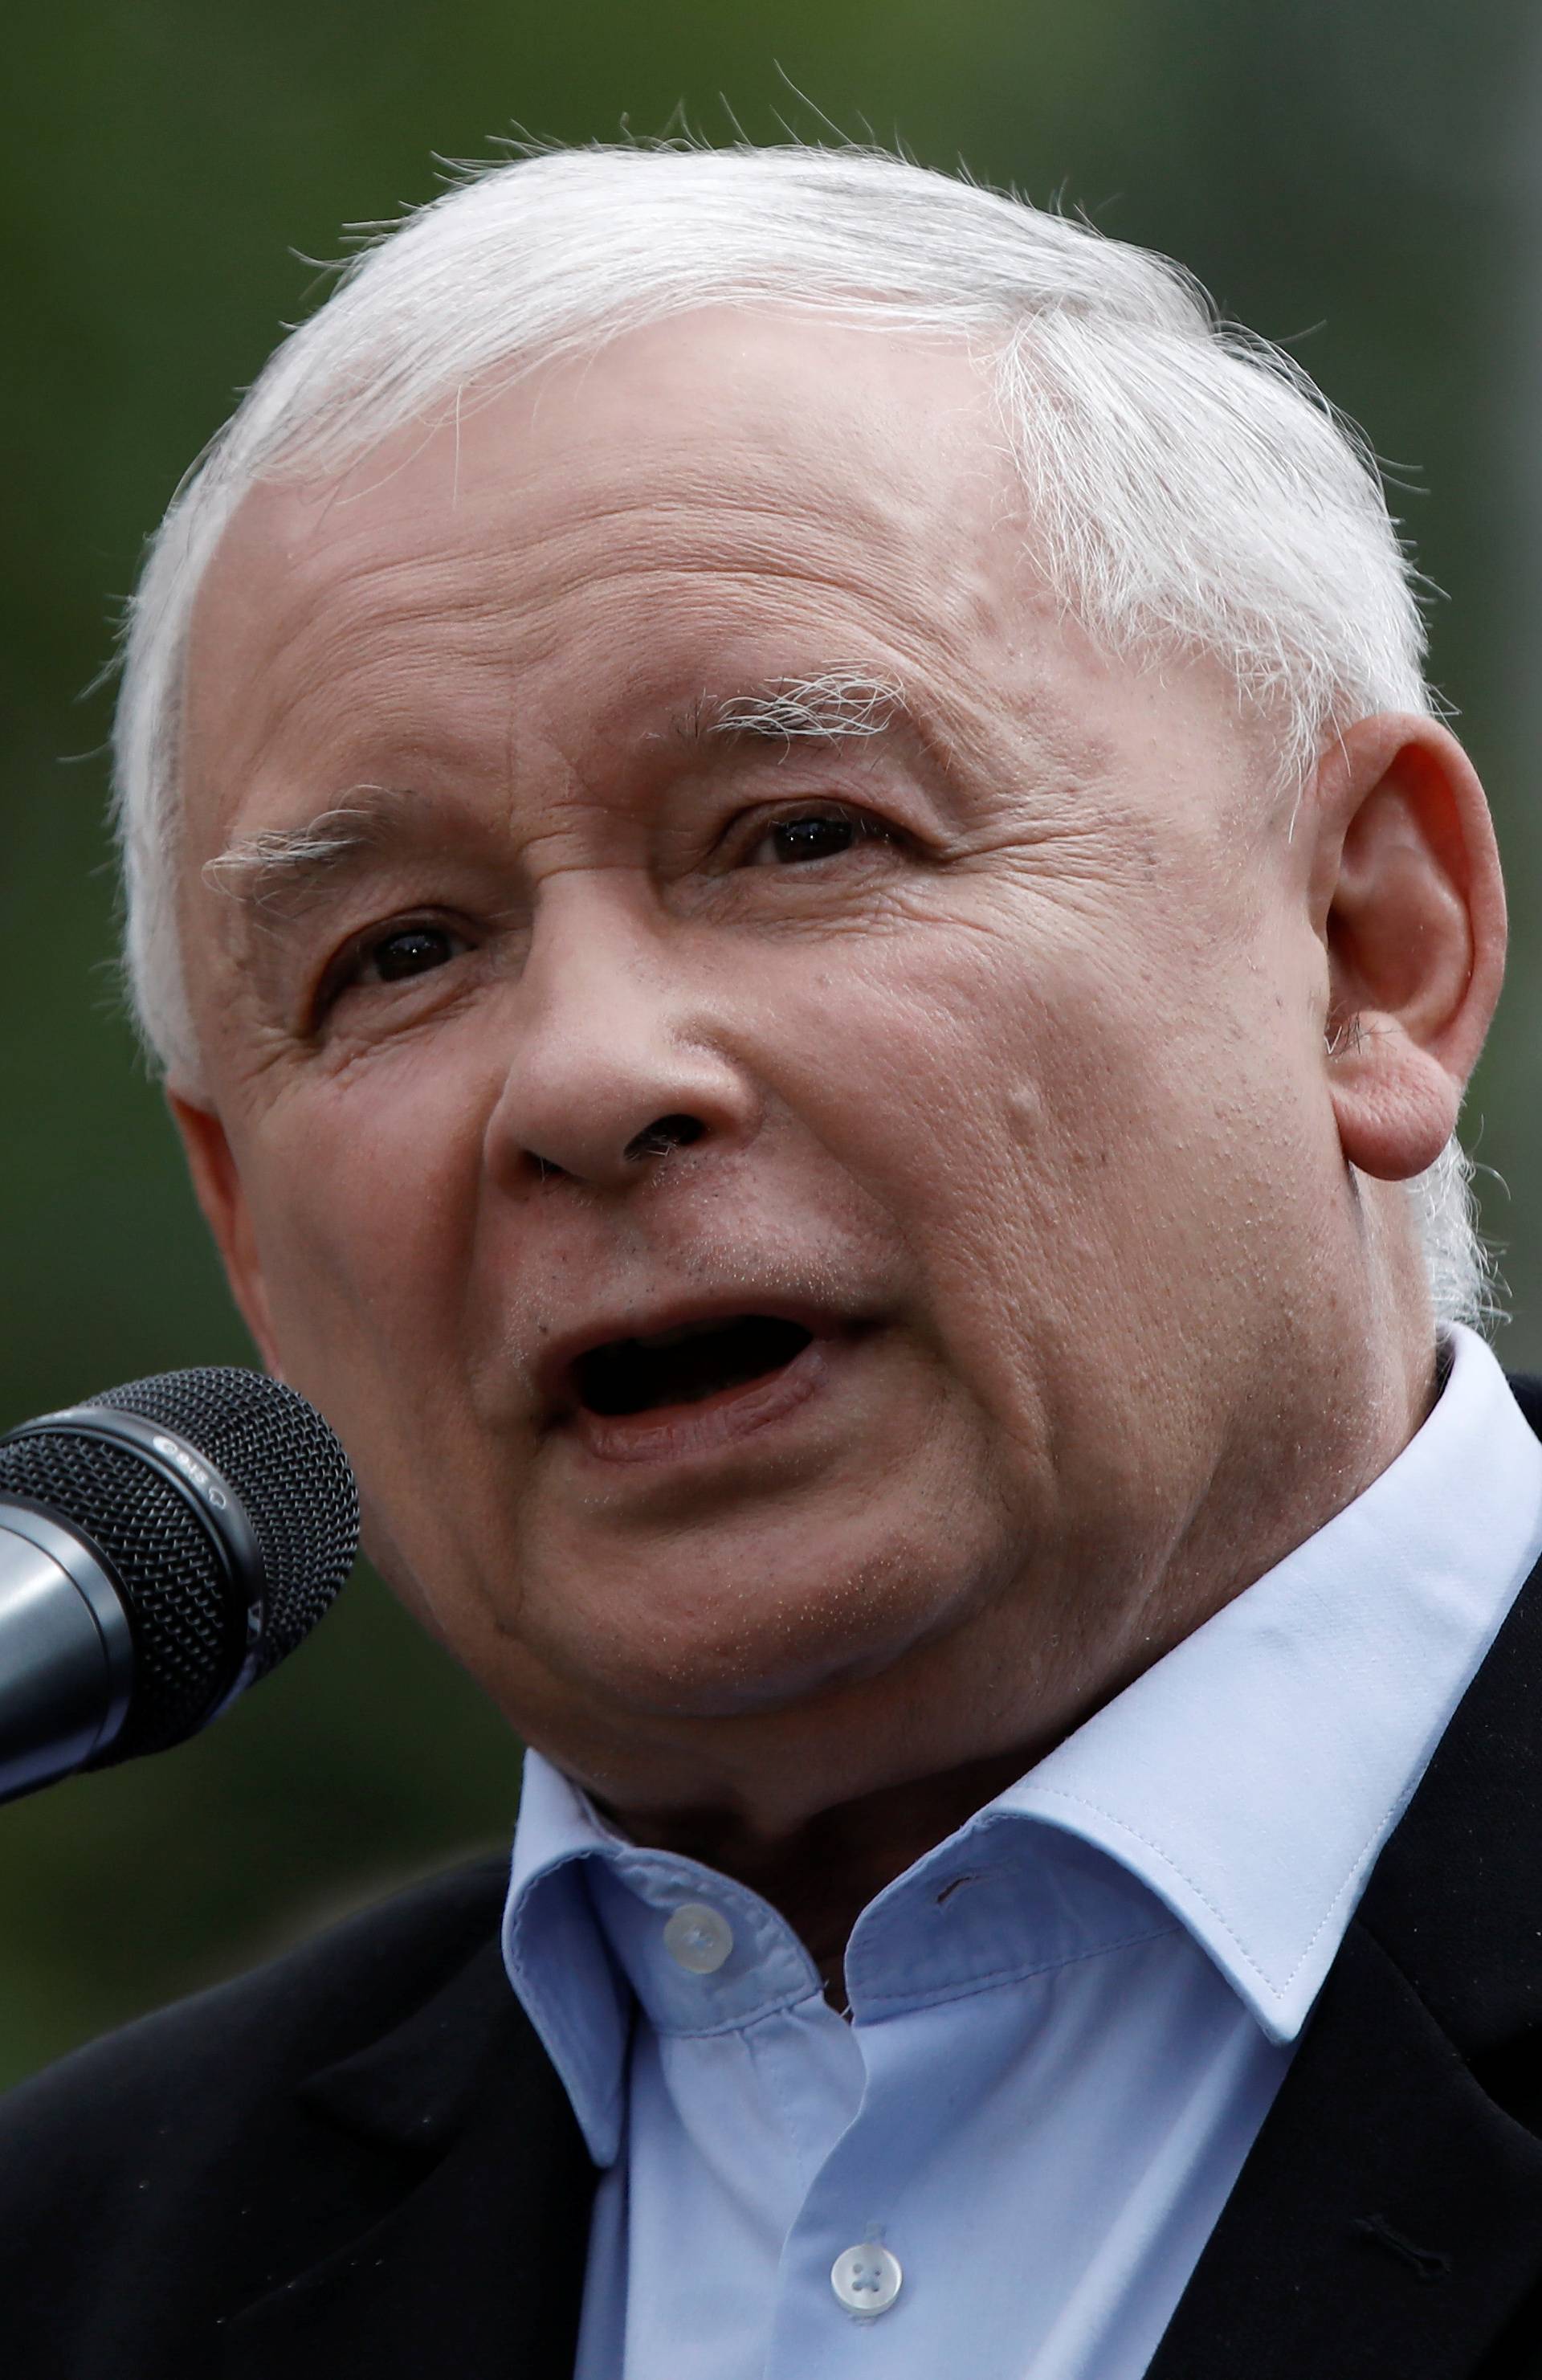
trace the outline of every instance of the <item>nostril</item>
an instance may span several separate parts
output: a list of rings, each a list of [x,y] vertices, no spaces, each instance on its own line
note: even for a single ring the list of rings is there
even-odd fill
[[[637,1160],[692,1145],[703,1136],[706,1127],[699,1119],[686,1113],[673,1113],[658,1118],[628,1143],[624,1153],[627,1160]]]

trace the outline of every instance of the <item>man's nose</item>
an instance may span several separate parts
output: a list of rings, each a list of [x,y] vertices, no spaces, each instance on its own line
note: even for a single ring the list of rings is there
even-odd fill
[[[519,990],[519,1016],[504,1086],[489,1127],[489,1159],[497,1173],[511,1182],[561,1175],[595,1186],[624,1187],[675,1150],[710,1145],[742,1146],[758,1127],[760,1102],[742,1065],[715,1037],[710,998],[670,964],[670,953],[613,920],[560,930],[554,918],[548,935],[537,934]]]

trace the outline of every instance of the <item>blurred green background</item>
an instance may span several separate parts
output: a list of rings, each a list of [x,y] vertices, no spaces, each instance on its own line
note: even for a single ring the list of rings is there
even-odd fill
[[[141,545],[183,470],[321,284],[306,259],[339,254],[343,229],[433,194],[439,157],[482,156],[514,127],[570,141],[665,131],[678,104],[707,140],[831,137],[825,123],[1083,210],[1104,231],[1181,256],[1234,315],[1288,346],[1395,467],[1397,505],[1434,582],[1433,668],[1492,790],[1509,861],[1518,944],[1504,1011],[1466,1114],[1514,1313],[1499,1343],[1512,1367],[1542,1364],[1542,1107],[1529,1027],[1542,953],[1532,929],[1542,853],[1531,791],[1539,719],[1532,681],[1542,508],[1534,427],[1542,383],[1541,53],[1515,0],[692,0],[672,6],[582,0],[556,11],[510,0],[20,0],[6,39],[10,87],[0,166],[7,234],[5,472],[14,539],[3,579],[5,1162],[0,1172],[0,1414],[8,1421],[162,1366],[248,1358],[114,992],[114,888],[103,823],[109,693],[91,692]],[[165,1758],[73,1784],[0,1813],[0,2083],[156,2001],[232,1971],[316,1922],[464,1851],[505,1840],[517,1797],[517,1749],[500,1722],[364,1574],[306,1652],[206,1737]]]

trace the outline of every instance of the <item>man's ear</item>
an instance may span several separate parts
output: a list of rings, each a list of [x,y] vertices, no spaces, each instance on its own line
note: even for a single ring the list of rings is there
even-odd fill
[[[214,1111],[169,1090],[168,1104],[183,1142],[195,1195],[216,1244],[233,1295],[268,1371],[282,1378],[260,1257],[236,1162],[222,1122]]]
[[[1342,1148],[1347,1160],[1368,1176],[1404,1180],[1430,1166],[1455,1128],[1461,1098],[1491,1020],[1501,981],[1506,934],[1504,897],[1491,820],[1477,775],[1454,737],[1435,720],[1416,715],[1378,715],[1352,725],[1325,757],[1317,776],[1314,808],[1320,832],[1314,875],[1314,922],[1326,945],[1329,971],[1326,1067]]]

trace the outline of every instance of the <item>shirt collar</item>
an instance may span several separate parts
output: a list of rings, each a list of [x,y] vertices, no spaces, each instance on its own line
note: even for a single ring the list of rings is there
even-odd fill
[[[1297,2034],[1335,1957],[1368,1874],[1512,1602],[1542,1551],[1542,1452],[1487,1344],[1460,1326],[1451,1334],[1451,1374],[1427,1422],[1364,1493],[1133,1683],[1002,1797],[993,1810],[1038,1819],[1099,1847],[1167,1902],[1274,2040]]]
[[[619,1840],[579,1791],[537,1751],[527,1750],[502,1936],[504,1961],[512,1984],[564,2082],[595,2163],[609,2166],[618,2155],[623,2120],[625,2060],[631,2019],[628,1989],[589,1900],[583,1868],[613,1840]]]
[[[1513,1598],[1542,1550],[1542,1453],[1487,1345],[1460,1327],[1451,1334],[1450,1376],[1430,1416],[1402,1455],[1353,1503],[1170,1653],[962,1829],[965,1838],[1026,1820],[1091,1846],[1165,1902],[1274,2040],[1294,2037],[1320,1988],[1370,1869]],[[507,1973],[563,2079],[597,2163],[618,2155],[634,1980],[660,1989],[628,1942],[639,1912],[701,1897],[732,1915],[736,1949],[713,1997],[720,2022],[734,2021],[735,1970],[743,1960],[744,2016],[818,1992],[813,1963],[759,1897],[697,1864],[631,1846],[548,1761],[528,1753],[503,1935]],[[862,1920],[865,1931],[925,1867],[959,1857],[956,1836],[880,1896]],[[1099,1884],[1080,1852],[1066,1878],[1085,1913]]]
[[[502,1937],[504,1962],[512,1983],[563,2079],[595,2162],[609,2165],[618,2153],[623,2120],[625,2053],[637,2000],[657,2029],[683,2034],[723,2033],[820,1995],[822,1982],[811,1958],[782,1916],[753,1890],[688,1858],[636,1844],[608,1824],[584,1794],[537,1752],[527,1756]],[[728,1924],[730,1947],[712,1973],[710,1992],[662,1947],[670,1918],[695,1901]]]

